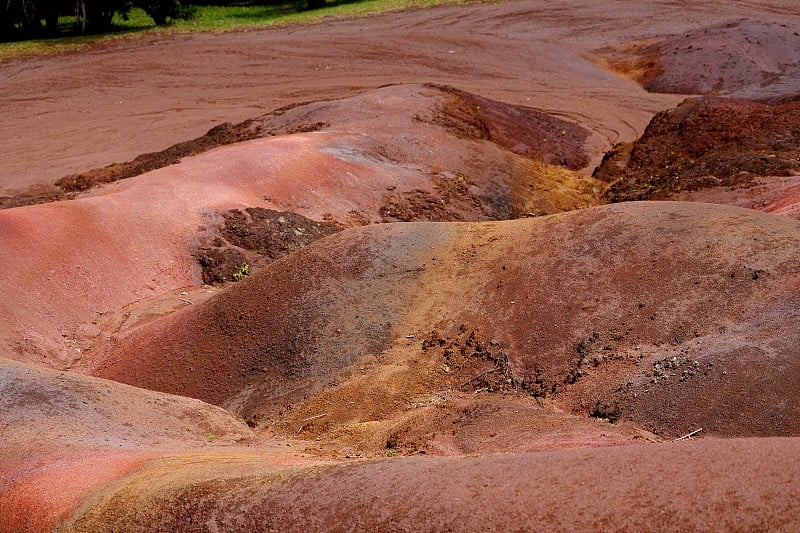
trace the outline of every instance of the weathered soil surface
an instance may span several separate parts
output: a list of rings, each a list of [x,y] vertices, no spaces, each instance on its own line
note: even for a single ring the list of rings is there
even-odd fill
[[[744,17],[740,19],[729,19],[718,24],[704,25],[668,35],[630,41],[617,46],[597,50],[599,61],[619,73],[630,77],[652,92],[681,94],[708,94],[721,95],[773,104],[800,99],[800,56],[796,53],[800,46],[800,30],[789,20],[778,21],[755,17]],[[790,14],[794,8],[784,2],[778,9]]]
[[[158,34],[108,42],[65,54],[0,61],[0,147],[0,531],[155,531],[798,530],[800,407],[800,65],[797,9],[779,0],[717,3],[517,0],[499,3],[444,6],[304,25],[216,34]]]
[[[309,246],[216,297],[149,324],[111,347],[93,373],[140,387],[192,397],[223,406],[249,420],[268,420],[271,429],[297,431],[301,421],[325,412],[302,432],[338,434],[349,427],[410,414],[418,406],[433,407],[450,392],[512,393],[543,399],[575,414],[635,422],[648,431],[675,438],[701,426],[706,433],[723,436],[796,435],[800,429],[800,411],[791,400],[799,394],[800,368],[794,351],[799,344],[800,222],[750,210],[693,203],[647,203],[617,204],[542,218],[490,224],[390,224],[348,231]]]
[[[594,173],[595,177],[611,183],[607,195],[611,201],[688,198],[684,195],[704,190],[704,201],[713,201],[712,194],[719,194],[719,203],[734,203],[734,197],[753,200],[746,206],[768,211],[784,211],[790,215],[797,211],[797,197],[796,177],[800,175],[800,101],[772,106],[740,100],[715,97],[687,99],[677,107],[660,113],[654,117],[641,137],[632,143],[621,143],[608,153]]]
[[[338,229],[391,220],[493,220],[554,213],[599,204],[605,183],[561,166],[538,161],[564,161],[578,167],[586,159],[581,147],[586,132],[581,127],[530,109],[490,102],[438,87],[410,85],[377,89],[348,99],[305,106],[270,114],[258,121],[262,128],[297,127],[298,123],[328,121],[331,131],[264,137],[219,148],[145,174],[96,187],[74,199],[0,210],[0,255],[5,295],[0,304],[0,343],[8,357],[44,363],[55,368],[86,368],[101,345],[135,323],[127,319],[139,304],[154,297],[166,297],[175,309],[195,302],[186,294],[206,284],[240,279],[263,264]],[[526,133],[510,150],[505,147],[515,132],[509,125],[517,114]],[[553,147],[543,149],[544,138],[558,138]],[[393,116],[392,124],[382,124],[385,116]]]
[[[189,487],[174,487],[156,494],[149,490],[146,473],[128,482],[68,525],[66,531],[124,530],[129,531],[174,531],[201,522],[202,528],[228,530],[338,531],[343,530],[425,531],[528,530],[541,527],[558,531],[594,531],[609,528],[622,531],[654,530],[665,531],[694,530],[792,530],[800,519],[797,505],[798,439],[726,440],[707,439],[700,442],[626,446],[525,454],[432,458],[415,457],[318,468],[278,479],[261,474],[221,481],[199,481]]]

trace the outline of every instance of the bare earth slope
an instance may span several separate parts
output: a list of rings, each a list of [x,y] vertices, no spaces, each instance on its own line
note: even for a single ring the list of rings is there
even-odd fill
[[[200,305],[188,307],[138,331],[116,344],[97,374],[147,388],[199,398],[229,408],[245,417],[262,416],[294,422],[326,412],[319,431],[336,431],[347,425],[394,416],[444,390],[509,390],[553,401],[574,413],[635,421],[648,429],[673,437],[699,427],[718,435],[797,435],[800,417],[791,399],[798,395],[798,250],[800,231],[797,221],[741,209],[688,203],[634,203],[594,208],[550,217],[491,224],[413,224],[373,226],[332,236],[277,262],[253,278]],[[298,399],[306,403],[295,413],[279,414]],[[361,397],[357,408],[347,401]]]
[[[0,358],[0,411],[2,415],[2,431],[0,435],[0,513],[0,531],[48,531],[71,514],[93,490],[158,458],[194,454],[196,461],[205,454],[216,454],[221,459],[227,454],[244,454],[251,445],[278,465],[280,461],[274,451],[230,413],[198,401],[143,390],[94,378],[43,369]]]
[[[601,62],[606,63],[614,70],[638,81],[649,91],[661,93],[722,95],[768,103],[786,102],[800,98],[800,59],[796,51],[800,48],[800,36],[796,25],[783,20],[765,20],[760,17],[731,18],[724,22],[688,29],[684,32],[625,43],[620,46],[599,50]],[[792,10],[791,5],[784,3],[786,10]]]
[[[737,205],[797,218],[800,209],[800,101],[772,106],[740,100],[714,97],[704,97],[696,99],[688,99],[675,108],[661,112],[653,118],[641,137],[632,143],[621,143],[606,155],[602,163],[594,172],[595,177],[610,183],[607,195],[612,201],[659,199],[693,200]]]
[[[66,527],[64,531],[174,531],[199,522],[201,529],[264,531],[339,531],[362,530],[401,531],[523,531],[543,529],[550,531],[666,531],[711,530],[741,531],[793,529],[800,520],[796,501],[800,494],[800,459],[797,439],[736,439],[564,451],[550,453],[448,458],[404,458],[322,468],[278,480],[253,477],[172,486],[169,492],[154,495],[148,488],[146,475],[135,477]]]
[[[59,368],[86,368],[102,343],[150,314],[141,307],[158,298],[156,314],[192,303],[208,294],[178,294],[197,290],[204,281],[229,279],[246,265],[254,268],[262,256],[274,257],[286,252],[284,241],[315,232],[323,222],[330,230],[376,222],[398,220],[487,220],[564,211],[597,203],[605,184],[549,162],[579,167],[586,160],[581,148],[587,133],[577,126],[529,108],[510,106],[451,90],[428,86],[393,86],[339,101],[305,106],[263,117],[253,128],[290,130],[325,121],[327,131],[268,137],[223,147],[142,175],[94,189],[74,200],[0,210],[0,280],[5,290],[0,306],[0,346],[6,355]],[[279,239],[248,240],[252,214],[293,222],[277,228]],[[220,230],[228,220],[228,234]],[[200,271],[203,264],[213,275]]]
[[[453,85],[476,94],[520,105],[536,101],[538,106],[578,122],[592,131],[590,156],[595,164],[613,143],[633,140],[654,113],[680,101],[680,97],[646,93],[636,84],[606,72],[586,57],[594,50],[623,43],[705,31],[748,18],[759,21],[753,31],[774,32],[774,37],[749,44],[736,56],[744,59],[774,56],[768,45],[785,34],[782,24],[798,27],[798,14],[783,1],[770,0],[691,5],[657,1],[523,0],[480,5],[455,5],[385,14],[364,19],[327,20],[322,24],[219,34],[159,35],[143,39],[114,41],[77,53],[42,58],[6,60],[0,66],[4,119],[0,125],[0,141],[5,155],[0,162],[0,194],[11,194],[33,186],[50,185],[62,176],[134,158],[198,136],[223,122],[236,123],[289,104],[350,96],[355,92],[389,83],[437,83]],[[726,46],[741,39],[735,27],[718,40],[724,62]],[[778,88],[780,78],[767,85]],[[769,64],[761,70],[775,71]]]
[[[486,4],[452,5],[302,25],[214,34],[156,34],[110,41],[71,53],[0,61],[0,525],[0,532],[44,531],[507,530],[797,530],[800,489],[800,261],[799,14],[790,1],[756,0],[696,3],[672,1],[516,0]]]

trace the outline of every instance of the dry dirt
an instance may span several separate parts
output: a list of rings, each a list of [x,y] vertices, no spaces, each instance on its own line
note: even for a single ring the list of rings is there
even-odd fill
[[[796,196],[792,187],[792,180],[784,180],[781,184],[774,179],[800,175],[800,101],[771,106],[741,100],[715,97],[702,97],[685,101],[675,108],[659,113],[650,123],[642,136],[632,143],[619,144],[609,153],[594,173],[595,177],[611,183],[607,195],[613,202],[655,199],[673,199],[682,193],[704,190],[710,195],[709,189],[724,191],[751,189],[754,185],[767,185],[765,178],[774,184],[768,189],[779,198]],[[764,205],[754,205],[762,210],[775,211],[770,206],[774,200]]]
[[[160,34],[108,42],[65,54],[0,61],[4,119],[0,126],[0,531],[543,530],[797,530],[800,345],[800,59],[800,14],[785,1],[755,0],[719,3],[517,0],[508,2],[444,6],[314,24],[212,34]]]
[[[747,210],[701,203],[621,203],[547,217],[488,224],[387,224],[347,231],[296,252],[216,297],[149,324],[110,347],[92,373],[141,387],[192,397],[225,407],[245,418],[269,420],[270,429],[290,435],[308,418],[326,413],[301,431],[317,436],[400,416],[422,406],[435,406],[450,393],[512,393],[544,399],[574,414],[638,422],[643,429],[674,438],[702,426],[707,434],[725,436],[794,435],[800,428],[800,415],[793,403],[800,374],[794,355],[797,344],[800,234],[796,220]],[[655,363],[674,356],[680,363],[658,375]],[[735,392],[744,387],[749,391],[745,399]]]
[[[319,468],[279,479],[262,474],[232,477],[225,481],[204,481],[155,493],[149,490],[146,473],[101,500],[95,508],[77,516],[65,531],[124,530],[128,531],[221,530],[345,531],[350,530],[412,531],[465,531],[486,530],[527,531],[540,528],[557,531],[674,531],[699,530],[750,531],[794,530],[798,520],[798,439],[731,440],[723,441],[708,439],[700,442],[626,446],[525,454],[432,458],[399,458]]]

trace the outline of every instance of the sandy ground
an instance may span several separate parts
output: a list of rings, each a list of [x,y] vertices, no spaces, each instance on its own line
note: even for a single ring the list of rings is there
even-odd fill
[[[610,74],[585,56],[593,50],[750,18],[764,22],[795,22],[798,15],[779,1],[715,2],[688,6],[685,2],[563,1],[516,1],[485,5],[439,7],[349,20],[329,20],[313,25],[219,34],[160,36],[102,44],[85,51],[47,58],[6,60],[0,66],[4,118],[0,127],[0,142],[4,154],[0,163],[0,195],[51,182],[65,175],[128,159],[198,136],[222,122],[237,122],[288,104],[340,97],[389,83],[442,83],[503,101],[537,107],[574,120],[593,131],[589,145],[594,164],[614,142],[634,140],[654,113],[680,101],[680,96],[645,93],[635,82]]]
[[[528,0],[415,10],[264,30],[122,39],[64,55],[1,61],[0,207],[0,236],[0,531],[525,530],[797,530],[798,363],[798,111],[798,12],[785,1],[613,2]],[[147,160],[143,172],[104,179]],[[167,149],[126,166],[99,167]],[[686,92],[713,95],[684,102]],[[622,202],[655,198],[690,202]]]

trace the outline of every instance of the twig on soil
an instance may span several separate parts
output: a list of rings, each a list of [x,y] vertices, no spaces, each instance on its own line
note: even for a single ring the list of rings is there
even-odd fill
[[[327,413],[322,413],[302,420],[304,423],[298,430],[295,434],[295,437],[299,435],[305,428],[309,426],[311,421],[327,416]]]
[[[179,300],[191,305],[194,303],[190,300],[185,298],[178,298]]]
[[[703,430],[700,428],[698,429],[693,431],[687,434],[676,439],[675,440],[675,441],[679,441],[691,438],[692,437]]]
[[[492,373],[498,371],[498,368],[492,368],[478,374],[474,376],[457,387],[460,389],[460,388],[465,386],[479,378],[487,374]]]

